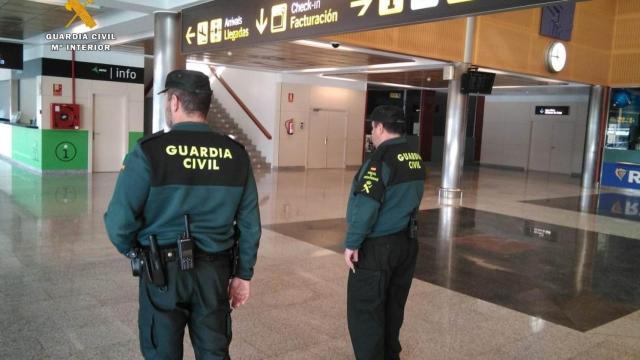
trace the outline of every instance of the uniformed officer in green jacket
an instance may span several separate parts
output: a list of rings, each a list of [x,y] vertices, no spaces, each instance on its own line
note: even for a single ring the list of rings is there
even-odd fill
[[[405,120],[401,108],[386,105],[375,108],[370,117],[372,124],[372,141],[376,148],[370,159],[363,164],[354,179],[347,209],[348,230],[346,236],[344,257],[349,269],[347,296],[347,308],[348,326],[356,358],[360,360],[389,359],[399,359],[400,349],[399,334],[404,315],[404,309],[414,273],[418,248],[415,218],[424,192],[425,172],[421,157],[407,142],[403,136]]]
[[[243,146],[228,137],[210,131],[206,121],[212,94],[208,77],[198,71],[176,70],[167,75],[166,83],[166,119],[171,131],[157,133],[142,139],[126,157],[117,181],[114,193],[104,218],[109,238],[121,254],[134,254],[138,247],[143,254],[149,254],[150,236],[156,237],[160,250],[165,282],[164,286],[154,285],[147,275],[141,277],[139,288],[139,330],[141,351],[146,359],[182,359],[184,329],[187,325],[197,359],[228,359],[231,336],[231,308],[235,308],[247,302],[261,233],[261,228],[256,187],[248,155]],[[189,217],[193,245],[193,269],[183,270],[177,242],[185,233],[184,215]],[[237,272],[230,281],[232,263],[229,254],[234,244],[234,237],[238,242]]]

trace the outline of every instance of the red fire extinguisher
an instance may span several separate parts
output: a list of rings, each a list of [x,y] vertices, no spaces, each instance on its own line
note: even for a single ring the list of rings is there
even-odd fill
[[[294,133],[294,120],[292,119],[290,119],[285,121],[285,127],[288,135],[293,135]]]

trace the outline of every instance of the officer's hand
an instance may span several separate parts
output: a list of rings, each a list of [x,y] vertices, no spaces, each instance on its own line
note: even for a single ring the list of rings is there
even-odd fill
[[[355,268],[354,263],[359,261],[358,260],[358,249],[354,250],[346,248],[344,253],[345,261],[348,267],[355,273]]]
[[[229,299],[231,307],[234,309],[238,308],[241,305],[245,304],[249,297],[250,293],[250,281],[245,280],[238,278],[233,278],[230,282],[228,291],[229,293]]]

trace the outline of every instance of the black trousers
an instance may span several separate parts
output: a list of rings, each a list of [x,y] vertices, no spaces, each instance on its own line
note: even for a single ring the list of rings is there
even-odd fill
[[[404,316],[404,310],[415,269],[418,247],[417,240],[409,238],[406,233],[402,232],[388,236],[372,239],[366,239],[359,251],[359,260],[356,266],[355,274],[349,270],[347,297],[347,315],[349,332],[357,360],[398,359],[402,348],[398,339]]]
[[[176,261],[166,263],[167,289],[161,289],[142,279],[139,290],[139,330],[141,351],[145,359],[183,359],[183,341],[185,325],[189,327],[189,332],[196,359],[229,359],[228,351],[232,336],[230,310],[228,299],[228,287],[230,271],[229,257],[221,256],[219,258],[195,259],[195,268],[189,271],[181,271]]]

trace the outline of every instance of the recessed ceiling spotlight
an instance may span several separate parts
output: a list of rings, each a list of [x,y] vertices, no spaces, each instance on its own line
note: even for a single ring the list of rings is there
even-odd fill
[[[429,82],[431,82],[432,81],[431,77],[427,77],[426,81]]]
[[[232,56],[234,54],[230,51],[228,51],[227,54],[228,56]]]

